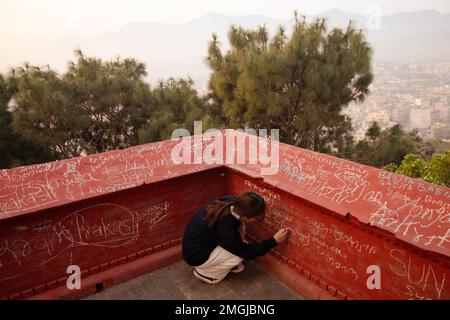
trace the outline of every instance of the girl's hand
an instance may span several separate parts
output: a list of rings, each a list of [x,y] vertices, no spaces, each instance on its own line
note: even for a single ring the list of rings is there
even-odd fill
[[[289,230],[288,228],[284,228],[282,229],[281,229],[273,236],[275,240],[278,244],[286,240],[289,234]]]

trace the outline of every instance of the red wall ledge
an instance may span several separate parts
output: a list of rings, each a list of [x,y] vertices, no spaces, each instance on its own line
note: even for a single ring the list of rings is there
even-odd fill
[[[94,155],[0,171],[0,297],[4,299],[42,298],[75,298],[94,292],[100,284],[105,287],[180,260],[179,241],[185,224],[194,211],[207,200],[226,193],[234,194],[250,189],[260,193],[266,200],[268,207],[265,222],[249,229],[251,236],[256,239],[267,237],[281,227],[291,227],[292,235],[289,241],[258,260],[279,278],[308,298],[321,299],[450,299],[449,269],[450,263],[450,189],[348,161],[279,143],[279,171],[272,175],[261,174],[262,164],[252,163],[248,152],[240,164],[231,164],[228,160],[241,147],[253,154],[258,148],[248,142],[255,138],[263,146],[267,140],[228,129],[216,147],[225,154],[214,164],[174,164],[170,153],[180,140],[168,140]],[[66,286],[68,265],[79,265],[82,271],[82,290],[69,290]],[[192,151],[201,146],[202,152],[220,139],[213,134],[192,136]],[[367,285],[371,266],[379,266],[381,289],[370,289]]]

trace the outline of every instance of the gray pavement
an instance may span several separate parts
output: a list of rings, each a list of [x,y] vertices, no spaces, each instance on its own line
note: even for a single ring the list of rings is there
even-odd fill
[[[246,267],[244,271],[237,274],[231,273],[220,283],[213,285],[204,283],[193,276],[192,269],[182,260],[171,265],[140,276],[106,289],[101,292],[91,295],[86,298],[95,300],[114,299],[124,300],[135,299],[209,299],[218,300],[224,299],[237,300],[249,300],[256,299],[271,300],[282,299],[291,300],[304,298],[277,279],[270,273],[257,263],[253,261],[248,261],[244,262]]]

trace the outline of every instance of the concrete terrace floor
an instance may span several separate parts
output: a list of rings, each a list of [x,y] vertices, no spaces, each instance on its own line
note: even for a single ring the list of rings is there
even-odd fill
[[[214,285],[206,284],[193,276],[192,269],[182,260],[171,265],[143,275],[119,284],[84,298],[90,300],[105,300],[114,299],[119,300],[142,299],[160,299],[164,300],[177,299],[183,300],[190,299],[194,300],[201,299],[205,299],[218,300],[222,299],[239,300],[250,300],[254,299],[269,300],[275,300],[279,299],[288,300],[303,300],[304,298],[277,279],[260,265],[253,261],[248,261],[244,262],[246,268],[243,272],[235,274],[231,272],[221,283]]]

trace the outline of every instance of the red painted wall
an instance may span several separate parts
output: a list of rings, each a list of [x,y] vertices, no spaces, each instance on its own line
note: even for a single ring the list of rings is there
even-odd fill
[[[66,285],[67,269],[68,265],[78,265],[83,273],[82,278],[94,274],[123,263],[129,263],[137,258],[178,244],[187,221],[192,213],[201,204],[213,197],[226,193],[225,177],[215,168],[210,172],[203,172],[195,175],[195,179],[186,176],[143,186],[61,208],[49,209],[7,220],[1,223],[0,252],[0,297],[27,297],[45,290]]]
[[[383,232],[374,232],[357,221],[347,219],[335,213],[321,208],[271,186],[261,181],[236,172],[230,172],[228,178],[229,188],[236,194],[245,190],[253,190],[263,195],[268,206],[264,223],[249,227],[251,235],[258,239],[268,238],[281,228],[288,227],[293,231],[288,243],[277,246],[273,255],[290,268],[290,272],[308,277],[310,281],[317,283],[317,291],[324,288],[333,295],[339,294],[341,298],[364,299],[450,299],[450,288],[448,260],[444,259],[439,262],[423,256],[427,253],[422,250],[413,252],[408,248],[404,248],[405,244]],[[371,265],[379,265],[381,273],[381,289],[368,289],[366,282],[369,276],[366,268]],[[274,263],[269,263],[269,268],[276,269]]]
[[[101,279],[103,275],[113,276],[119,265],[129,266],[120,272],[125,275],[133,266],[145,264],[144,256],[158,258],[157,252],[169,252],[163,260],[174,253],[186,222],[196,209],[207,201],[222,194],[253,190],[261,193],[268,203],[266,222],[250,228],[250,234],[257,239],[271,236],[280,226],[293,229],[290,240],[259,261],[277,276],[309,298],[368,299],[450,299],[449,277],[450,259],[450,190],[414,179],[283,144],[279,145],[279,171],[273,175],[261,175],[261,164],[173,164],[170,152],[177,142],[168,140],[132,148],[44,164],[0,171],[0,298],[26,298],[38,294],[44,297],[59,297],[67,294],[50,295],[51,289],[65,287],[66,267],[72,263],[81,266],[83,279]],[[380,265],[382,290],[369,290],[366,285],[368,265]],[[223,144],[226,155],[237,150]],[[236,137],[246,139],[247,135],[231,132]],[[206,146],[208,141],[201,141],[195,145]]]
[[[423,250],[440,254],[446,257],[450,257],[450,189],[401,175],[315,152],[279,143],[279,169],[277,174],[262,176],[260,165],[249,165],[248,153],[244,164],[228,165],[228,167],[255,177],[259,177],[266,182],[282,190],[316,204],[337,214],[354,218],[363,224],[372,226],[378,230],[384,230],[396,238]]]

